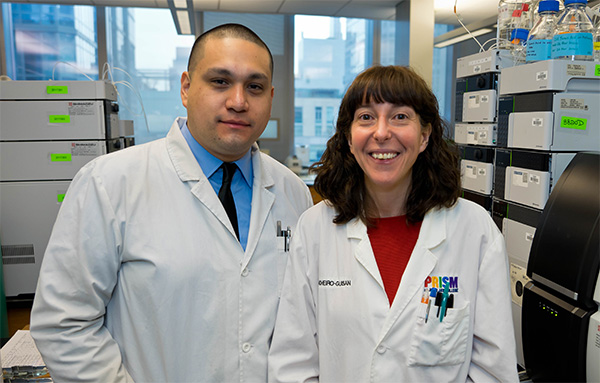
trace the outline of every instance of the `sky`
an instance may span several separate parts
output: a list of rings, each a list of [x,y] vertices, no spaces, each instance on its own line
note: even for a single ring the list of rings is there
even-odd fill
[[[166,9],[135,8],[135,30],[136,46],[135,50],[136,62],[137,67],[143,69],[165,69],[171,67],[172,63],[176,56],[176,47],[191,47],[194,41],[194,36],[189,35],[185,36],[181,36],[177,35],[170,11]]]

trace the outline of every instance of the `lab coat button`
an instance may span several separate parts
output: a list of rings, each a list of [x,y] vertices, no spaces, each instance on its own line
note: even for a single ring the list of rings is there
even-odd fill
[[[242,350],[244,353],[248,353],[249,352],[251,348],[251,344],[249,343],[244,343],[242,346]]]
[[[381,345],[377,347],[377,352],[380,354],[382,354],[386,352],[386,347],[382,345]]]
[[[249,273],[248,269],[246,268],[245,267],[241,274],[244,277],[246,277]]]

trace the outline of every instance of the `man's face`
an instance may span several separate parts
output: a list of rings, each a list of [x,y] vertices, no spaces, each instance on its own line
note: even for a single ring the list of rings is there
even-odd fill
[[[217,158],[227,162],[235,161],[243,156],[263,132],[270,117],[274,90],[271,82],[270,59],[268,51],[255,43],[241,39],[240,38],[209,38],[206,42],[200,58],[190,72],[183,72],[181,80],[181,91],[182,103],[187,108],[188,127],[193,137],[208,151]]]

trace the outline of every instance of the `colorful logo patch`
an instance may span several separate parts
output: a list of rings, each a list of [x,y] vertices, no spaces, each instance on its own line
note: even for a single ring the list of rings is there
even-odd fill
[[[425,280],[424,284],[424,288],[428,290],[432,288],[440,289],[444,288],[446,284],[449,284],[449,292],[454,293],[459,292],[459,280],[458,276],[428,276]]]

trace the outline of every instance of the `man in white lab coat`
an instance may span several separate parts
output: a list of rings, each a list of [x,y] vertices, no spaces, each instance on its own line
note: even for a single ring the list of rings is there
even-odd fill
[[[55,381],[103,382],[190,382],[257,382],[266,380],[266,361],[287,254],[281,228],[294,227],[300,214],[312,204],[310,193],[302,181],[281,164],[260,152],[255,142],[265,128],[270,115],[273,93],[272,80],[273,66],[271,53],[259,37],[242,25],[226,24],[205,33],[194,43],[187,71],[181,77],[181,96],[189,118],[177,118],[165,138],[98,158],[81,169],[67,192],[45,254],[31,318],[31,333]],[[230,216],[219,197],[229,184],[235,207]],[[225,181],[223,163],[234,163],[232,181]]]

